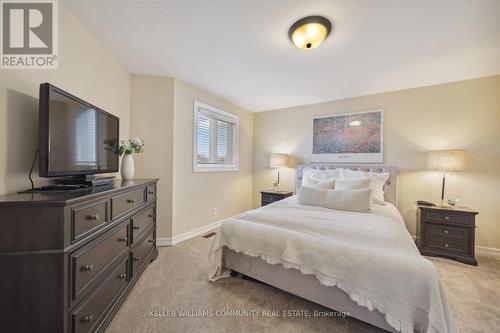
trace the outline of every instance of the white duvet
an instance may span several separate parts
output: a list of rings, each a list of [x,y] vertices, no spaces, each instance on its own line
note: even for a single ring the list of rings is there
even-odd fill
[[[384,206],[374,204],[369,212],[359,213],[332,210],[320,207],[298,205],[295,196],[282,201],[238,215],[223,222],[210,250],[209,256],[212,266],[209,278],[212,282],[229,274],[223,266],[222,250],[224,245],[235,251],[260,258],[270,264],[280,264],[287,268],[295,268],[306,274],[314,274],[320,283],[327,286],[336,286],[349,294],[351,299],[361,306],[383,313],[389,325],[402,332],[459,332],[450,310],[438,274],[432,263],[421,256],[405,226],[402,217],[394,206],[388,203]]]

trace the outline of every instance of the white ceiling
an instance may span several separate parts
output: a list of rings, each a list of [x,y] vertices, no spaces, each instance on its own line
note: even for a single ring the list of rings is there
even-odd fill
[[[103,42],[131,73],[176,77],[252,111],[259,111],[429,85],[491,75],[500,74],[500,1],[491,0],[391,1],[230,1],[155,1],[65,0],[67,4],[86,26]],[[334,24],[333,34],[317,49],[306,51],[295,48],[288,39],[287,30],[296,19],[316,13],[330,18]]]

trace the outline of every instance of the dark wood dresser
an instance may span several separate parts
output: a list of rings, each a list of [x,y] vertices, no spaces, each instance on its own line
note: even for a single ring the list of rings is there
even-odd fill
[[[294,192],[290,192],[280,191],[281,192],[273,191],[261,191],[261,206],[264,206],[269,204],[286,198],[291,196]]]
[[[156,258],[156,179],[146,180],[116,181],[112,186],[98,187],[85,192],[57,193],[16,194],[0,196],[0,267],[0,332],[76,332],[103,332],[114,315],[149,263]]]
[[[479,213],[465,207],[452,207],[446,208],[431,206],[417,206],[417,245],[422,255],[448,257],[467,264],[478,265],[475,256],[475,216]]]

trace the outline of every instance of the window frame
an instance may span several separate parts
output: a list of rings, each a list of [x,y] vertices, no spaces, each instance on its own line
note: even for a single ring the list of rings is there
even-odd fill
[[[239,171],[239,135],[240,117],[236,115],[196,100],[195,99],[193,107],[193,172],[222,172]],[[198,163],[197,145],[198,141],[198,110],[201,108],[205,109],[221,116],[221,118],[225,118],[229,119],[234,123],[233,134],[233,148],[232,148],[235,158],[235,162],[230,164],[214,163],[208,163],[204,164]],[[212,141],[210,147],[212,150]]]

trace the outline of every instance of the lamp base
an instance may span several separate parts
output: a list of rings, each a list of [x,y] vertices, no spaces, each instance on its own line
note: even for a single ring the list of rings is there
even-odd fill
[[[445,208],[450,208],[453,207],[449,204],[448,204],[446,200],[442,199],[436,206],[438,207]]]

